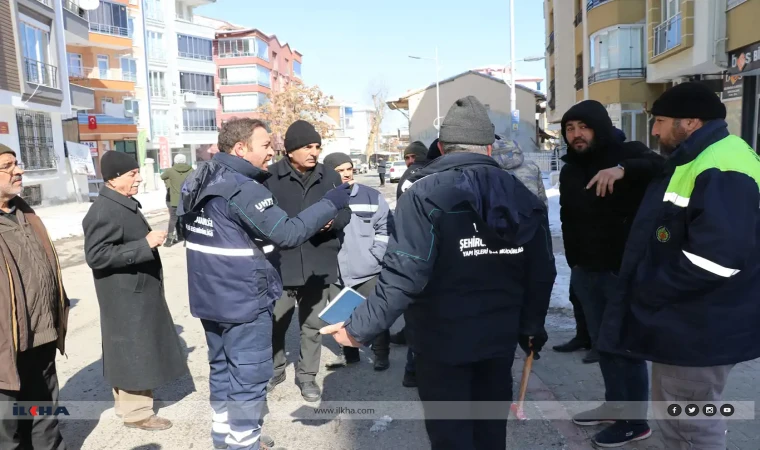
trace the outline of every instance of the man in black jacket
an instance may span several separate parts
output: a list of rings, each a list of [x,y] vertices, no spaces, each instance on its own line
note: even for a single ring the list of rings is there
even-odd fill
[[[273,336],[274,374],[268,386],[269,391],[286,379],[285,337],[297,303],[301,338],[300,355],[296,372],[296,379],[304,399],[313,402],[321,399],[321,390],[315,381],[320,362],[322,338],[318,331],[324,323],[318,315],[330,299],[330,285],[338,281],[338,253],[341,245],[339,233],[351,221],[351,210],[346,208],[317,235],[295,249],[275,251],[270,254],[270,262],[281,271],[284,289],[282,297],[275,303]],[[300,119],[288,128],[285,137],[286,157],[268,168],[272,175],[264,184],[272,192],[280,208],[292,217],[321,200],[328,191],[342,184],[340,177],[334,170],[329,170],[317,162],[321,147],[321,137],[312,125]]]
[[[421,178],[399,198],[396,209],[395,233],[391,238],[375,293],[357,308],[346,322],[323,328],[322,333],[332,334],[340,344],[356,346],[368,343],[406,311],[410,346],[415,352],[419,396],[422,401],[432,449],[505,449],[507,417],[512,396],[511,368],[518,343],[526,351],[540,352],[547,339],[544,322],[556,273],[546,208],[540,200],[489,156],[494,138],[494,128],[483,105],[473,96],[456,101],[443,121],[440,133],[442,156],[420,171]]]
[[[572,287],[582,304],[592,342],[595,347],[606,307],[618,295],[617,280],[625,244],[633,219],[649,182],[663,168],[664,160],[639,142],[624,142],[617,134],[605,107],[597,101],[589,100],[578,103],[567,111],[562,119],[562,133],[568,145],[568,153],[562,158],[566,163],[560,174],[560,213],[567,262],[572,269],[571,278]],[[600,366],[605,384],[605,404],[599,408],[576,415],[572,420],[579,425],[588,426],[611,422],[615,423],[594,436],[594,443],[603,447],[622,445],[627,442],[648,438],[652,433],[646,421],[648,393],[648,378],[646,362],[600,352]]]
[[[400,179],[397,188],[396,196],[397,198],[412,184],[407,181],[414,172],[427,164],[427,148],[421,141],[416,141],[408,145],[404,151],[404,160],[407,166],[407,169]]]

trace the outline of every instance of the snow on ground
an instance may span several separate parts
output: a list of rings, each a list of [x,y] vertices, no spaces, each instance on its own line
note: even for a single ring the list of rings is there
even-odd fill
[[[82,222],[92,203],[88,202],[84,203],[71,203],[55,206],[34,209],[41,219],[45,225],[53,241],[83,235]],[[166,192],[163,185],[160,190],[145,193],[141,193],[135,196],[142,206],[142,211],[144,215],[149,216],[159,213],[166,212]]]
[[[571,309],[572,305],[569,301],[570,269],[567,263],[564,253],[564,248],[560,246],[562,235],[561,224],[559,212],[559,186],[550,186],[549,179],[544,177],[546,192],[549,202],[549,218],[551,234],[554,239],[554,247],[555,263],[557,274],[549,307]]]

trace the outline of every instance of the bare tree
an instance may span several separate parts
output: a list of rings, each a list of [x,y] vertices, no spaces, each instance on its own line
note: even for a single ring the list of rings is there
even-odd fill
[[[260,117],[269,124],[270,130],[275,137],[274,141],[282,144],[287,128],[298,119],[310,122],[324,140],[331,138],[333,134],[332,126],[324,121],[328,112],[328,106],[333,98],[324,94],[317,86],[307,86],[301,83],[289,83],[280,92],[273,92],[269,94],[269,102],[260,108]]]
[[[369,161],[369,159],[373,152],[380,135],[382,123],[386,109],[387,89],[383,86],[376,86],[371,89],[371,96],[373,103],[374,110],[370,122],[370,131],[365,152]]]

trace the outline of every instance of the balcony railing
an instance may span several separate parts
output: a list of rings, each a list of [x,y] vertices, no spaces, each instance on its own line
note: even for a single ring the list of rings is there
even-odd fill
[[[25,73],[25,78],[27,82],[49,87],[58,89],[57,71],[57,67],[49,64],[27,58],[26,58],[24,63]]]
[[[680,45],[681,43],[681,14],[680,12],[654,28],[654,43],[653,56],[657,56],[670,50]]]
[[[547,47],[547,51],[548,55],[552,55],[554,52],[554,32],[552,32],[549,36],[549,43]]]
[[[182,89],[179,91],[183,94],[188,93],[192,93],[198,96],[210,96],[212,97],[216,95],[214,91],[207,91],[195,89]]]
[[[577,26],[582,23],[582,19],[583,15],[582,16],[582,11],[580,11],[576,14],[573,24],[574,22],[574,26],[578,27]]]
[[[224,52],[220,52],[218,55],[219,58],[228,58],[249,57],[256,57],[257,55],[255,51],[226,51]]]
[[[183,52],[178,52],[178,58],[192,59],[206,61],[212,61],[213,59],[212,55],[201,54],[197,53]]]
[[[612,0],[588,0],[587,3],[587,10],[590,10],[594,8],[610,1]]]
[[[551,110],[554,110],[556,105],[555,96],[555,80],[550,81],[549,90],[549,96],[548,105]]]
[[[238,85],[254,85],[259,84],[257,80],[230,80],[226,78],[221,78],[220,81],[221,85],[231,86]]]
[[[89,29],[93,32],[114,35],[114,36],[129,37],[129,32],[128,28],[120,27],[100,23],[92,22],[92,20],[89,24]]]
[[[646,78],[646,68],[624,68],[622,69],[615,69],[600,71],[593,74],[588,77],[589,84],[612,79],[629,78]]]
[[[80,78],[106,80],[137,82],[137,77],[136,73],[124,72],[120,69],[106,69],[95,67],[69,67],[69,76],[73,78]]]
[[[36,0],[40,3],[52,8],[52,1],[50,0]]]
[[[575,83],[574,88],[575,86],[576,91],[583,89],[583,71],[580,67],[576,69],[575,78]]]
[[[86,11],[78,6],[77,4],[70,0],[62,0],[63,8],[77,15],[81,18],[87,20],[88,16]]]
[[[213,132],[218,131],[218,127],[214,125],[191,125],[183,124],[183,131],[192,132]]]

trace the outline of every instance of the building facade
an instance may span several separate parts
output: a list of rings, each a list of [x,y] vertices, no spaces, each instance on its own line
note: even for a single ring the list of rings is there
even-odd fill
[[[76,194],[67,165],[64,142],[63,121],[72,117],[72,100],[86,107],[94,102],[93,92],[87,88],[70,90],[66,60],[65,34],[69,33],[61,0],[0,0],[0,141],[14,150],[25,171],[23,196],[31,205],[51,205],[75,200]]]
[[[727,72],[723,82],[723,100],[727,107],[729,125],[734,133],[740,135],[757,151],[760,147],[760,29],[757,25],[757,19],[760,15],[760,0],[728,0],[727,5],[726,17],[727,51]]]
[[[348,149],[350,154],[359,157],[367,154],[367,146],[371,137],[371,133],[375,115],[375,110],[371,107],[345,102],[335,102],[328,106],[328,115],[336,125],[333,133],[335,138],[348,138]],[[378,151],[378,147],[379,135],[370,149],[369,154]]]

